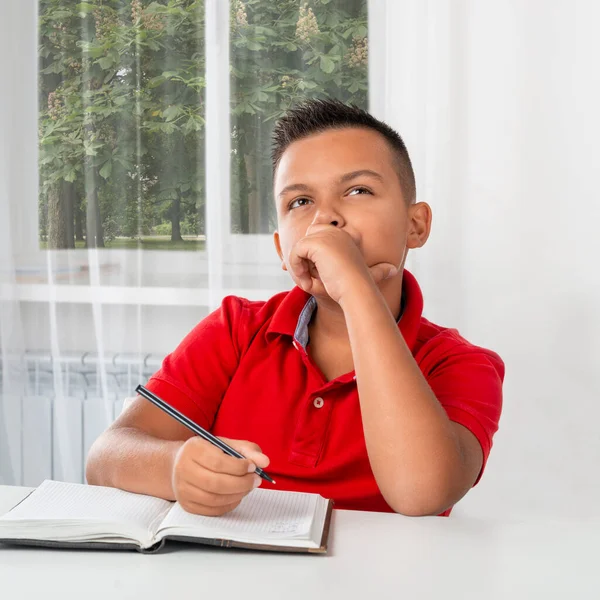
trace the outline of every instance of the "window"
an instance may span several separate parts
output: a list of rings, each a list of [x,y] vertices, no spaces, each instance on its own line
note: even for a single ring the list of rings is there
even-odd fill
[[[79,3],[62,0],[41,0],[39,4],[39,27],[40,245],[47,248],[101,247],[163,249],[203,249],[204,222],[204,1],[143,2],[139,0],[109,0]]]
[[[206,119],[207,84],[205,37],[205,18],[212,6],[217,10],[209,28],[222,27],[224,1],[204,0],[98,0],[78,3],[65,0],[39,0],[39,242],[42,249],[94,248],[168,250],[205,250],[211,214],[216,214],[224,235],[272,233],[276,226],[271,187],[270,136],[275,121],[290,105],[306,97],[331,95],[367,108],[367,0],[232,0],[229,4],[229,58],[217,67],[230,73],[229,87],[220,87],[230,95],[229,146],[210,167],[229,178],[229,200],[207,194]],[[221,71],[213,81],[221,80],[227,75]]]

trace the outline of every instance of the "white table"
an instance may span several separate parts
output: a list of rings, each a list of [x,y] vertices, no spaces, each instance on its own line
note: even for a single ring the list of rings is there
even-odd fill
[[[374,598],[393,598],[397,600],[417,600],[421,598],[460,599],[567,599],[600,598],[600,520],[531,520],[524,522],[506,520],[484,521],[461,516],[449,517],[408,518],[400,515],[349,511],[334,511],[328,555],[296,555],[211,548],[177,543],[170,551],[152,555],[131,552],[56,550],[0,545],[0,596],[1,600],[24,599],[73,599],[200,600],[261,599],[293,600]],[[4,514],[27,494],[30,488],[0,486],[0,514]]]

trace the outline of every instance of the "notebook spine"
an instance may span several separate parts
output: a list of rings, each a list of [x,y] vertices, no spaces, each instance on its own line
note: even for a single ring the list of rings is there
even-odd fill
[[[137,551],[144,554],[153,554],[158,552],[162,549],[166,542],[166,538],[160,540],[151,546],[146,548],[136,547]]]

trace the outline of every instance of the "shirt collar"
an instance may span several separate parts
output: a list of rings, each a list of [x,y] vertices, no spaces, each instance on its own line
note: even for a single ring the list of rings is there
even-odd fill
[[[296,285],[283,299],[274,313],[266,333],[268,338],[278,334],[290,336],[305,348],[308,341],[308,325],[317,306],[315,298]],[[418,283],[412,274],[405,269],[403,273],[402,294],[404,306],[398,325],[401,332],[408,346],[412,350],[416,342],[423,309],[423,297]]]

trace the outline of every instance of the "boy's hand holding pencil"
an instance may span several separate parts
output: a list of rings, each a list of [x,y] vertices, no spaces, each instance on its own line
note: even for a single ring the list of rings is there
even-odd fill
[[[209,516],[219,516],[233,510],[249,492],[260,485],[261,478],[272,483],[276,482],[262,469],[270,463],[269,459],[255,443],[218,437],[200,426],[161,398],[141,385],[137,385],[136,392],[193,432],[198,436],[187,440],[173,452],[172,465],[170,469],[172,476],[171,484],[175,498],[187,512]]]
[[[254,472],[257,467],[266,468],[269,463],[268,457],[262,453],[260,448],[252,442],[219,438],[245,456],[244,459],[229,456],[209,442],[195,435],[182,445],[174,456],[172,472],[173,476],[172,484],[176,499],[187,512],[209,516],[220,516],[234,509],[250,491],[261,484],[261,478]]]

